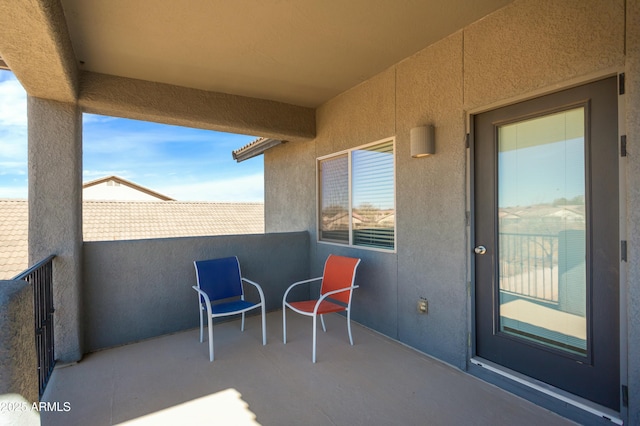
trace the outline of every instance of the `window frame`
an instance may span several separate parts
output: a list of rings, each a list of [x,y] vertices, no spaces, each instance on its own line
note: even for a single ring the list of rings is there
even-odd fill
[[[321,244],[375,251],[386,253],[397,253],[398,242],[397,235],[397,175],[396,136],[391,136],[372,142],[343,150],[322,156],[316,158],[316,176],[315,180],[316,190],[316,242]],[[348,241],[346,243],[321,239],[321,182],[320,163],[325,160],[336,158],[343,155],[347,155],[348,183],[348,217],[352,218],[353,210],[353,177],[352,172],[353,152],[390,142],[392,143],[393,163],[393,211],[395,216],[393,230],[394,230],[393,249],[353,244],[353,221],[350,219],[348,229]]]

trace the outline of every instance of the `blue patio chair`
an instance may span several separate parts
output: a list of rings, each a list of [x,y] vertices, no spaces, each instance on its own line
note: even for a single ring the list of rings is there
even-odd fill
[[[266,345],[266,331],[264,294],[260,285],[246,278],[242,278],[238,258],[234,257],[199,261],[193,261],[196,270],[197,286],[191,286],[198,294],[198,304],[200,312],[200,342],[203,343],[203,328],[204,324],[203,317],[206,313],[208,320],[208,330],[210,361],[214,361],[213,326],[213,318],[242,314],[241,331],[244,331],[245,313],[254,309],[261,308],[263,345]],[[260,303],[253,303],[245,300],[243,283],[251,284],[257,289],[260,299]]]

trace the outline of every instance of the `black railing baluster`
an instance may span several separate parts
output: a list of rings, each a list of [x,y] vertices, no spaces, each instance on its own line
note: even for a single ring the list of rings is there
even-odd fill
[[[53,260],[56,255],[51,255],[15,277],[14,280],[24,280],[32,285],[34,298],[34,312],[35,342],[38,361],[39,391],[39,396],[41,397],[55,365],[55,359],[53,325],[53,317],[54,309],[53,305],[52,286]]]

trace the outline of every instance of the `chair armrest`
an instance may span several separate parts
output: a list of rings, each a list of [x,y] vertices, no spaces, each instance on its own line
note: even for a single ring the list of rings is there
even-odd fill
[[[207,294],[196,286],[192,286],[192,287],[198,294],[204,298],[208,314],[211,315],[212,313],[211,303],[209,298]]]
[[[347,287],[331,291],[323,294],[320,298],[320,299],[324,299],[331,295],[354,289],[359,288],[358,284],[353,286]]]
[[[358,285],[354,285],[354,286],[347,287],[331,291],[326,293],[322,295],[321,296],[316,303],[314,310],[314,314],[317,314],[317,311],[320,305],[324,300],[332,295],[343,292],[355,289],[360,287]]]
[[[241,280],[248,283],[249,284],[253,285],[257,290],[259,294],[260,299],[262,304],[264,304],[264,294],[262,289],[260,285],[257,283],[249,279],[242,277]]]
[[[283,298],[283,302],[285,302],[288,294],[293,288],[299,285],[309,283],[320,280],[324,277],[317,277],[315,278],[309,279],[296,282],[289,286],[285,292]]]

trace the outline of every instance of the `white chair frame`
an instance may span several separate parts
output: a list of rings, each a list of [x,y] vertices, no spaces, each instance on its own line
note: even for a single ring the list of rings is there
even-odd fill
[[[252,285],[257,289],[260,297],[260,302],[248,308],[216,314],[212,313],[212,306],[208,295],[197,286],[191,286],[198,294],[198,303],[200,307],[200,343],[203,343],[203,334],[204,318],[205,312],[208,319],[208,334],[209,342],[210,362],[214,361],[213,325],[213,319],[216,318],[239,314],[242,314],[241,327],[241,331],[244,331],[245,319],[245,313],[257,308],[261,307],[262,329],[263,346],[267,344],[266,335],[266,326],[265,309],[264,294],[260,285],[246,278],[241,278],[242,281]],[[242,295],[240,300],[244,300],[244,290]],[[200,295],[205,301],[202,305]]]
[[[354,269],[351,286],[331,291],[321,295],[321,296],[316,302],[313,312],[308,312],[297,309],[285,300],[292,289],[300,285],[322,280],[323,276],[296,282],[291,285],[285,292],[283,298],[283,343],[287,344],[286,323],[286,307],[302,315],[313,317],[313,332],[312,355],[312,362],[316,363],[317,317],[320,316],[323,331],[326,332],[326,328],[323,316],[323,314],[318,314],[318,310],[324,300],[333,295],[350,290],[349,300],[345,309],[347,316],[347,326],[350,344],[353,345],[353,341],[351,329],[351,303],[354,289],[359,288],[359,286],[354,284],[356,275],[355,271],[360,263],[359,259]]]

